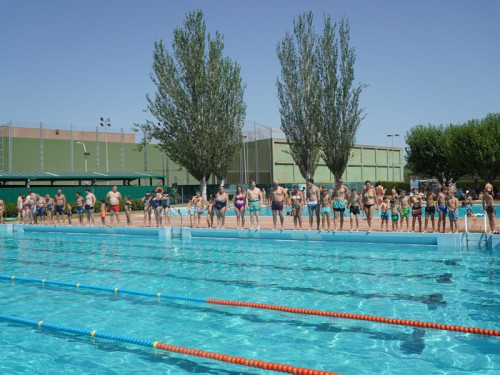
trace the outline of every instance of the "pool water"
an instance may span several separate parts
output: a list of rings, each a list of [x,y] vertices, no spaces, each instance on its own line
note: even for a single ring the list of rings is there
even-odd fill
[[[222,239],[160,240],[156,237],[23,233],[3,236],[0,246],[0,274],[175,294],[266,303],[297,307],[496,329],[500,320],[499,266],[498,255],[483,249],[460,251],[427,246],[386,244],[245,240]],[[160,299],[2,280],[0,284],[1,313],[164,342],[176,345],[256,359],[348,374],[494,374],[500,372],[500,339],[495,337],[381,324],[372,322],[339,319],[176,300]],[[51,374],[62,373],[263,374],[272,372],[160,351],[155,349],[0,321],[1,373]]]

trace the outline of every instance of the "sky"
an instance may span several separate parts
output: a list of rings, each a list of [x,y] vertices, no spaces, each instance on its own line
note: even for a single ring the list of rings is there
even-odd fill
[[[366,115],[359,128],[356,142],[365,145],[391,146],[390,134],[401,134],[394,141],[394,147],[404,147],[404,134],[413,126],[420,124],[456,124],[500,110],[500,0],[428,0],[412,1],[334,0],[316,1],[274,0],[232,1],[92,0],[0,0],[0,125],[10,121],[19,126],[37,126],[42,121],[45,127],[73,127],[80,130],[95,130],[101,116],[111,119],[110,132],[131,131],[132,125],[148,119],[146,94],[154,94],[155,88],[150,79],[154,42],[161,39],[170,48],[174,29],[181,26],[188,11],[203,10],[208,32],[219,31],[224,37],[225,53],[240,65],[242,78],[246,86],[245,94],[247,127],[253,128],[253,121],[268,126],[280,128],[280,120],[276,81],[281,72],[276,53],[277,44],[293,26],[293,20],[306,11],[314,11],[316,32],[321,32],[323,14],[329,14],[335,22],[343,17],[350,21],[351,46],[355,48],[357,58],[355,66],[356,82],[369,85],[361,94],[360,105]]]

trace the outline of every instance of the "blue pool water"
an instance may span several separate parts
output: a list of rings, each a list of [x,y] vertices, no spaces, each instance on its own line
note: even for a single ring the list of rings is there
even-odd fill
[[[184,295],[267,303],[306,308],[497,329],[500,317],[499,270],[498,255],[483,249],[463,250],[439,249],[435,246],[357,243],[218,239],[160,240],[156,237],[36,233],[4,235],[0,245],[0,274],[11,275]],[[500,372],[500,339],[495,337],[381,324],[371,322],[298,315],[280,312],[109,293],[2,280],[0,284],[1,313],[160,341],[171,344],[245,357],[347,374],[495,374]],[[1,373],[51,374],[62,373],[263,374],[272,372],[160,351],[154,349],[0,321]]]

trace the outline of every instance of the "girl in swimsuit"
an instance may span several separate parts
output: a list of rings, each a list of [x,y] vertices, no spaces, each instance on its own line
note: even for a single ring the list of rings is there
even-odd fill
[[[144,203],[144,219],[143,226],[146,226],[146,222],[148,218],[149,220],[149,226],[151,226],[151,204],[150,206],[151,200],[151,196],[149,192],[140,200]]]
[[[218,193],[216,194],[215,199],[215,206],[214,204],[215,211],[217,218],[217,225],[218,229],[222,229],[224,227],[225,221],[225,216],[228,204],[229,198],[223,186],[221,186]]]
[[[294,229],[297,230],[297,225],[299,225],[299,229],[302,229],[302,220],[301,218],[303,206],[303,194],[299,189],[298,185],[294,185],[293,188],[294,189],[292,193],[290,198],[291,202],[290,203],[292,208],[292,212],[294,223]]]
[[[54,205],[54,201],[50,196],[49,194],[46,194],[45,198],[46,202],[46,206],[47,208],[46,210],[48,218],[48,219],[52,225],[53,223],[53,217]]]
[[[237,186],[236,193],[234,197],[234,209],[236,214],[237,220],[237,229],[243,229],[245,220],[244,214],[245,210],[246,198],[246,194],[244,194],[242,187],[239,183]]]
[[[367,180],[364,187],[362,191],[363,203],[363,209],[365,213],[367,220],[368,228],[368,232],[371,232],[372,222],[374,210],[375,201],[375,197],[376,193],[375,190],[371,184],[371,182]]]
[[[131,206],[132,204],[130,200],[130,196],[126,195],[128,196],[125,196],[125,201],[124,206],[126,218],[127,223],[127,227],[131,225]]]
[[[162,198],[163,211],[163,215],[165,219],[165,226],[168,227],[170,226],[170,203],[169,194],[167,193],[165,193]]]

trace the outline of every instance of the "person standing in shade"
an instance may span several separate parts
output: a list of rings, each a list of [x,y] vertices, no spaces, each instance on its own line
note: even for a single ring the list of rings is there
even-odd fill
[[[284,230],[284,225],[283,208],[287,198],[287,194],[283,187],[280,186],[278,180],[275,180],[270,190],[269,196],[268,203],[271,207],[273,218],[273,229],[276,229],[277,219],[277,215],[279,212],[281,226],[281,230]]]
[[[76,203],[76,212],[78,216],[79,221],[79,225],[83,225],[84,204],[84,198],[82,197],[80,192],[76,192],[76,198],[77,196]]]
[[[125,214],[127,223],[127,227],[131,225],[131,219],[132,203],[130,199],[130,196],[126,195],[125,197],[125,201],[124,206]]]
[[[85,188],[85,211],[87,218],[87,225],[94,225],[94,207],[96,202],[96,198],[94,194],[90,192],[89,188]]]
[[[483,194],[482,205],[484,213],[487,214],[490,228],[490,233],[497,234],[498,234],[498,231],[496,231],[496,226],[495,219],[496,211],[493,199],[493,196],[487,188],[485,188]]]
[[[321,207],[319,203],[320,199],[320,191],[318,187],[314,184],[314,180],[311,178],[307,180],[307,188],[306,192],[307,196],[307,203],[309,214],[309,230],[313,229],[314,220],[314,216],[316,216],[316,225],[318,232],[320,229],[320,217]]]
[[[251,181],[250,185],[246,192],[246,206],[250,213],[250,219],[251,225],[250,229],[260,229],[260,224],[259,211],[263,204],[263,196],[260,189],[256,187],[255,181]],[[256,220],[257,228],[254,227],[254,222]]]
[[[346,199],[349,200],[349,191],[347,186],[343,185],[343,179],[339,178],[336,183],[333,189],[333,199],[334,221],[334,230],[335,232],[338,227],[340,231],[344,230],[343,229],[344,219],[344,214],[346,206]],[[337,225],[337,218],[340,217],[339,222],[339,228]]]
[[[55,202],[55,212],[57,223],[58,224],[60,224],[60,218],[64,223],[64,213],[66,206],[66,198],[61,189],[58,189],[56,194],[54,198]]]
[[[109,203],[110,222],[112,226],[113,224],[113,218],[116,217],[117,224],[119,225],[120,221],[119,216],[120,207],[119,206],[120,202],[122,199],[121,195],[117,190],[117,186],[113,186],[112,190],[106,195],[106,199]]]
[[[5,205],[3,200],[1,198],[0,201],[0,224],[3,224],[4,218]]]

